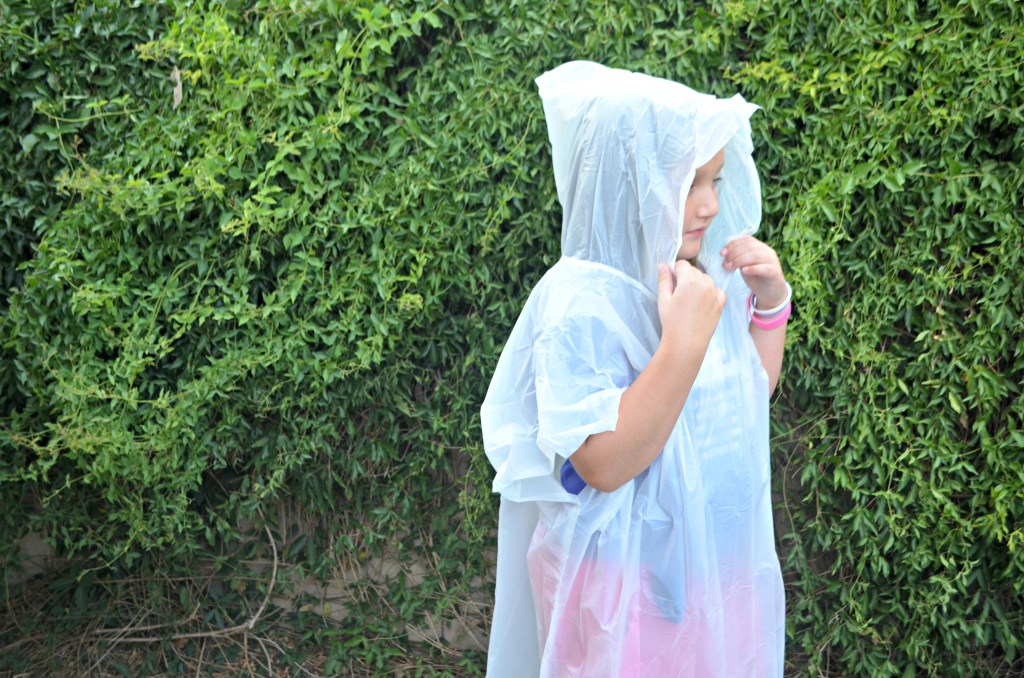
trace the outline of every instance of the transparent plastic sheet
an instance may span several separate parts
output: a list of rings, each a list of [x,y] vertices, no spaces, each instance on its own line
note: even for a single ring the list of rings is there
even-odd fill
[[[783,587],[773,539],[769,472],[767,380],[748,332],[743,278],[720,268],[717,252],[730,239],[755,232],[760,218],[760,189],[751,154],[749,117],[756,108],[738,96],[721,101],[673,82],[574,61],[538,77],[551,141],[556,183],[563,210],[562,258],[534,288],[502,353],[481,412],[485,450],[496,471],[494,489],[501,494],[496,601],[488,659],[488,676],[782,676],[784,631]],[[591,435],[616,428],[620,395],[649,362],[661,337],[656,300],[657,263],[674,261],[682,231],[683,202],[695,170],[724,146],[727,154],[719,194],[720,211],[705,237],[699,259],[727,297],[726,306],[688,400],[661,455],[642,474],[612,493],[585,488],[576,496],[559,482],[563,463]]]

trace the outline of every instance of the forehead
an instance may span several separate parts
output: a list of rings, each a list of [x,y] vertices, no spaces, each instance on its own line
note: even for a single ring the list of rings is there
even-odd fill
[[[714,174],[720,171],[724,165],[725,157],[725,149],[723,148],[718,151],[707,163],[697,168],[695,173],[702,174]]]

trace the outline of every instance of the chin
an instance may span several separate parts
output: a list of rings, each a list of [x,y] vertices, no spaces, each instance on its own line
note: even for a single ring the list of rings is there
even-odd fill
[[[685,260],[690,260],[694,259],[698,256],[700,249],[699,243],[691,246],[689,245],[685,245],[678,250],[676,257],[676,261]]]

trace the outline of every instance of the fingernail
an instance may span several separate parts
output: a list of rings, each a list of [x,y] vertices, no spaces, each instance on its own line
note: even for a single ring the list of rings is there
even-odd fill
[[[727,251],[724,247],[720,252],[720,255],[725,256],[725,255]]]

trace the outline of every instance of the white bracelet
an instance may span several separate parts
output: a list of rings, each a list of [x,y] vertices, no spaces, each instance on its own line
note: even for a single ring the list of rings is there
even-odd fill
[[[756,309],[756,303],[757,301],[756,294],[753,298],[751,309],[753,313],[759,316],[764,317],[775,315],[783,311],[790,302],[792,295],[792,289],[788,282],[785,283],[787,292],[785,298],[782,303],[773,309],[765,310]]]

